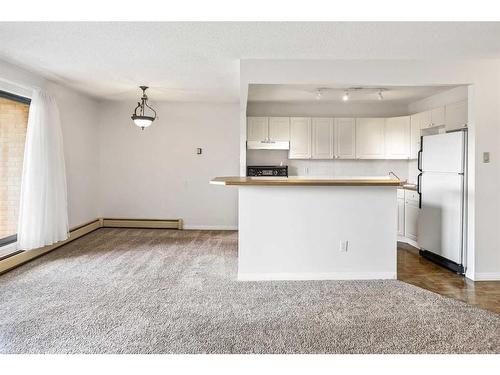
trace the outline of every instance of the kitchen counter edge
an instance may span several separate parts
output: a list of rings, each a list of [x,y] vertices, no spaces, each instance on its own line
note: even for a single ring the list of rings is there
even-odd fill
[[[389,186],[402,187],[401,181],[394,179],[311,179],[303,179],[290,177],[288,178],[278,178],[274,179],[270,178],[261,179],[257,178],[239,177],[216,177],[210,181],[211,184],[229,186]]]

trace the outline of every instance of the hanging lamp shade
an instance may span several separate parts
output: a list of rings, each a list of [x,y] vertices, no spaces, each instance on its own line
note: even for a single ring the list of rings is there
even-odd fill
[[[146,92],[148,88],[147,86],[140,86],[140,89],[144,92],[134,111],[131,117],[135,124],[143,130],[151,125],[156,118],[156,112],[148,103],[148,98]]]

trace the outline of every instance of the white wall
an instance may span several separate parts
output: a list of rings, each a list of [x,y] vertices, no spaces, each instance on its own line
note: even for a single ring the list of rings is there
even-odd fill
[[[48,81],[38,75],[14,66],[8,63],[0,61],[0,89],[29,97],[34,87],[45,88],[55,96],[60,112],[64,142],[66,169],[68,189],[68,200],[69,222],[70,227],[78,226],[95,219],[99,216],[98,193],[98,170],[99,166],[98,141],[97,102],[87,96],[65,87]]]
[[[418,85],[422,86],[446,84],[459,85],[472,85],[469,89],[469,221],[468,246],[470,256],[467,275],[475,279],[500,279],[500,211],[500,160],[500,60],[438,61],[380,60],[373,61],[323,60],[241,60],[240,65],[240,93],[241,113],[246,113],[246,106],[249,84],[326,84],[349,85],[356,83],[367,85]],[[243,146],[240,150],[240,173],[244,171],[246,163],[246,153]],[[240,145],[242,145],[245,134],[244,118],[240,114]],[[490,163],[482,163],[482,153],[486,151],[490,152],[491,159]]]
[[[240,220],[238,262],[238,280],[332,279],[396,279],[396,187],[365,186],[243,186],[240,188]],[[339,246],[341,241],[348,241],[348,252],[341,252]]]
[[[101,158],[100,199],[103,217],[184,219],[185,228],[206,228],[235,229],[237,225],[237,189],[230,189],[208,184],[213,177],[238,174],[239,136],[239,103],[226,104],[194,103],[157,103],[156,107],[159,117],[150,128],[142,131],[134,125],[130,118],[135,102],[109,102],[102,103],[100,115],[100,154]],[[195,155],[198,147],[203,149],[203,155]]]
[[[408,105],[386,101],[378,101],[374,103],[359,103],[352,101],[339,103],[330,101],[311,101],[309,102],[248,102],[246,110],[248,116],[301,116],[324,117],[391,117],[400,116],[408,114]]]

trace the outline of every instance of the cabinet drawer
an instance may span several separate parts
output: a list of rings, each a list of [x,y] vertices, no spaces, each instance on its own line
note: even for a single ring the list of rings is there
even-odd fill
[[[405,188],[404,193],[405,199],[408,200],[419,201],[419,195],[416,191],[410,190],[406,190]]]

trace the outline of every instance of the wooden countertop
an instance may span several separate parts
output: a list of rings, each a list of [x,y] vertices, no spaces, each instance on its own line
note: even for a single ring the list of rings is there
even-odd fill
[[[401,186],[401,181],[396,179],[374,178],[351,178],[353,179],[346,178],[330,179],[314,178],[284,177],[238,177],[217,177],[210,181],[211,184],[230,186]]]

